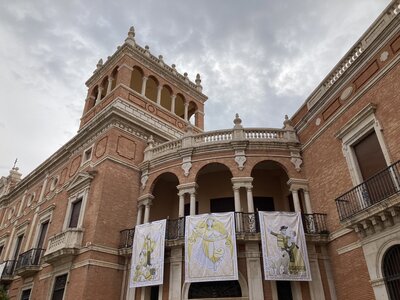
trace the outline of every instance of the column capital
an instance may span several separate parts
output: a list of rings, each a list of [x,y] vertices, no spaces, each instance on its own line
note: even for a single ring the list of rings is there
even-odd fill
[[[138,199],[138,206],[145,205],[143,206],[152,205],[152,201],[154,198],[155,197],[151,194],[145,194],[141,196]]]
[[[238,188],[243,187],[248,188],[252,188],[253,177],[235,177],[231,178],[231,180],[232,183],[234,188]]]
[[[149,77],[147,76],[143,76],[142,79],[142,81],[147,81]]]
[[[290,178],[287,182],[288,186],[289,184],[289,188],[292,192],[292,190],[296,190],[296,191],[300,189],[307,190],[308,192],[308,180],[306,179]]]
[[[182,195],[187,193],[191,194],[195,194],[198,187],[197,183],[195,182],[190,182],[192,183],[187,183],[178,185],[177,188],[179,190],[178,195]]]

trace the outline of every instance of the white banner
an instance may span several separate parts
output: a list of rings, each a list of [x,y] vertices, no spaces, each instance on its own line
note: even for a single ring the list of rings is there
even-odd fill
[[[234,222],[234,212],[227,213],[218,213],[189,216],[186,217],[185,239],[185,282],[197,282],[227,280],[238,280],[238,274],[235,229]]]
[[[265,280],[279,280],[302,281],[311,281],[311,275],[304,232],[300,213],[288,212],[259,212],[264,269]]]
[[[135,230],[132,251],[130,278],[130,288],[141,287],[146,286],[159,285],[163,283],[165,239],[166,220],[162,220],[135,226]]]
[[[6,265],[6,262],[4,262],[0,264],[0,279],[2,275]]]

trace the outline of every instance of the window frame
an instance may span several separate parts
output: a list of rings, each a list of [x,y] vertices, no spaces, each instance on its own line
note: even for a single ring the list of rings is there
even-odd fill
[[[63,296],[62,299],[65,299],[67,292],[67,288],[69,281],[69,272],[63,271],[61,271],[53,275],[51,285],[51,289],[49,295],[48,300],[52,300],[53,298],[54,291],[56,280],[56,278],[61,276],[66,275],[66,282],[64,288]]]
[[[68,204],[65,217],[63,226],[63,230],[74,229],[81,229],[83,224],[84,215],[86,210],[86,206],[89,189],[87,187],[85,190],[78,192],[71,196],[68,200]],[[73,204],[80,200],[82,200],[82,203],[80,209],[77,225],[77,227],[71,228],[69,226],[70,221],[72,214],[72,208]]]
[[[93,157],[94,144],[92,144],[92,145],[85,149],[82,154],[81,166],[82,166],[91,161]],[[86,158],[88,150],[89,152],[90,150],[90,154],[88,158],[87,156]]]
[[[352,181],[354,186],[361,184],[364,180],[362,176],[353,146],[355,145],[368,135],[374,131],[378,140],[381,149],[387,166],[391,165],[391,160],[384,139],[382,132],[382,128],[378,120],[375,115],[376,106],[370,103],[358,113],[348,122],[344,125],[336,135],[336,137],[342,141],[342,150],[345,157]]]

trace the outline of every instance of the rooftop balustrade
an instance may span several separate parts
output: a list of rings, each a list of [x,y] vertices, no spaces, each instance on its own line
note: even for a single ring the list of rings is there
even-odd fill
[[[336,203],[340,220],[343,221],[349,219],[362,212],[376,206],[382,206],[382,209],[390,205],[385,200],[400,192],[400,161],[398,161],[391,165],[379,173],[353,188],[336,199]]]
[[[235,230],[239,240],[245,238],[252,236],[256,236],[256,239],[259,239],[260,227],[257,213],[249,213],[235,212]],[[302,214],[304,233],[312,235],[325,235],[329,233],[326,226],[326,214],[313,213],[315,214]],[[176,219],[167,219],[166,234],[166,242],[173,242],[179,240],[183,241],[185,233],[185,219],[184,217]],[[132,247],[135,228],[132,229],[121,230],[120,248],[128,248]]]

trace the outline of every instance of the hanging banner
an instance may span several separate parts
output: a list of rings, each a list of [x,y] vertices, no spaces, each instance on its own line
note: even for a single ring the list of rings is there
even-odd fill
[[[238,274],[235,229],[234,222],[234,212],[227,213],[217,213],[189,216],[186,217],[185,239],[185,282],[198,282],[228,280],[238,280]]]
[[[278,280],[301,281],[311,281],[311,275],[304,232],[300,213],[286,212],[259,212],[264,269],[265,280]]]
[[[0,279],[2,275],[6,265],[6,262],[4,262],[0,264]]]
[[[163,283],[165,239],[166,220],[162,220],[135,226],[135,230],[132,251],[130,278],[130,288],[141,287],[146,286],[159,285]]]

